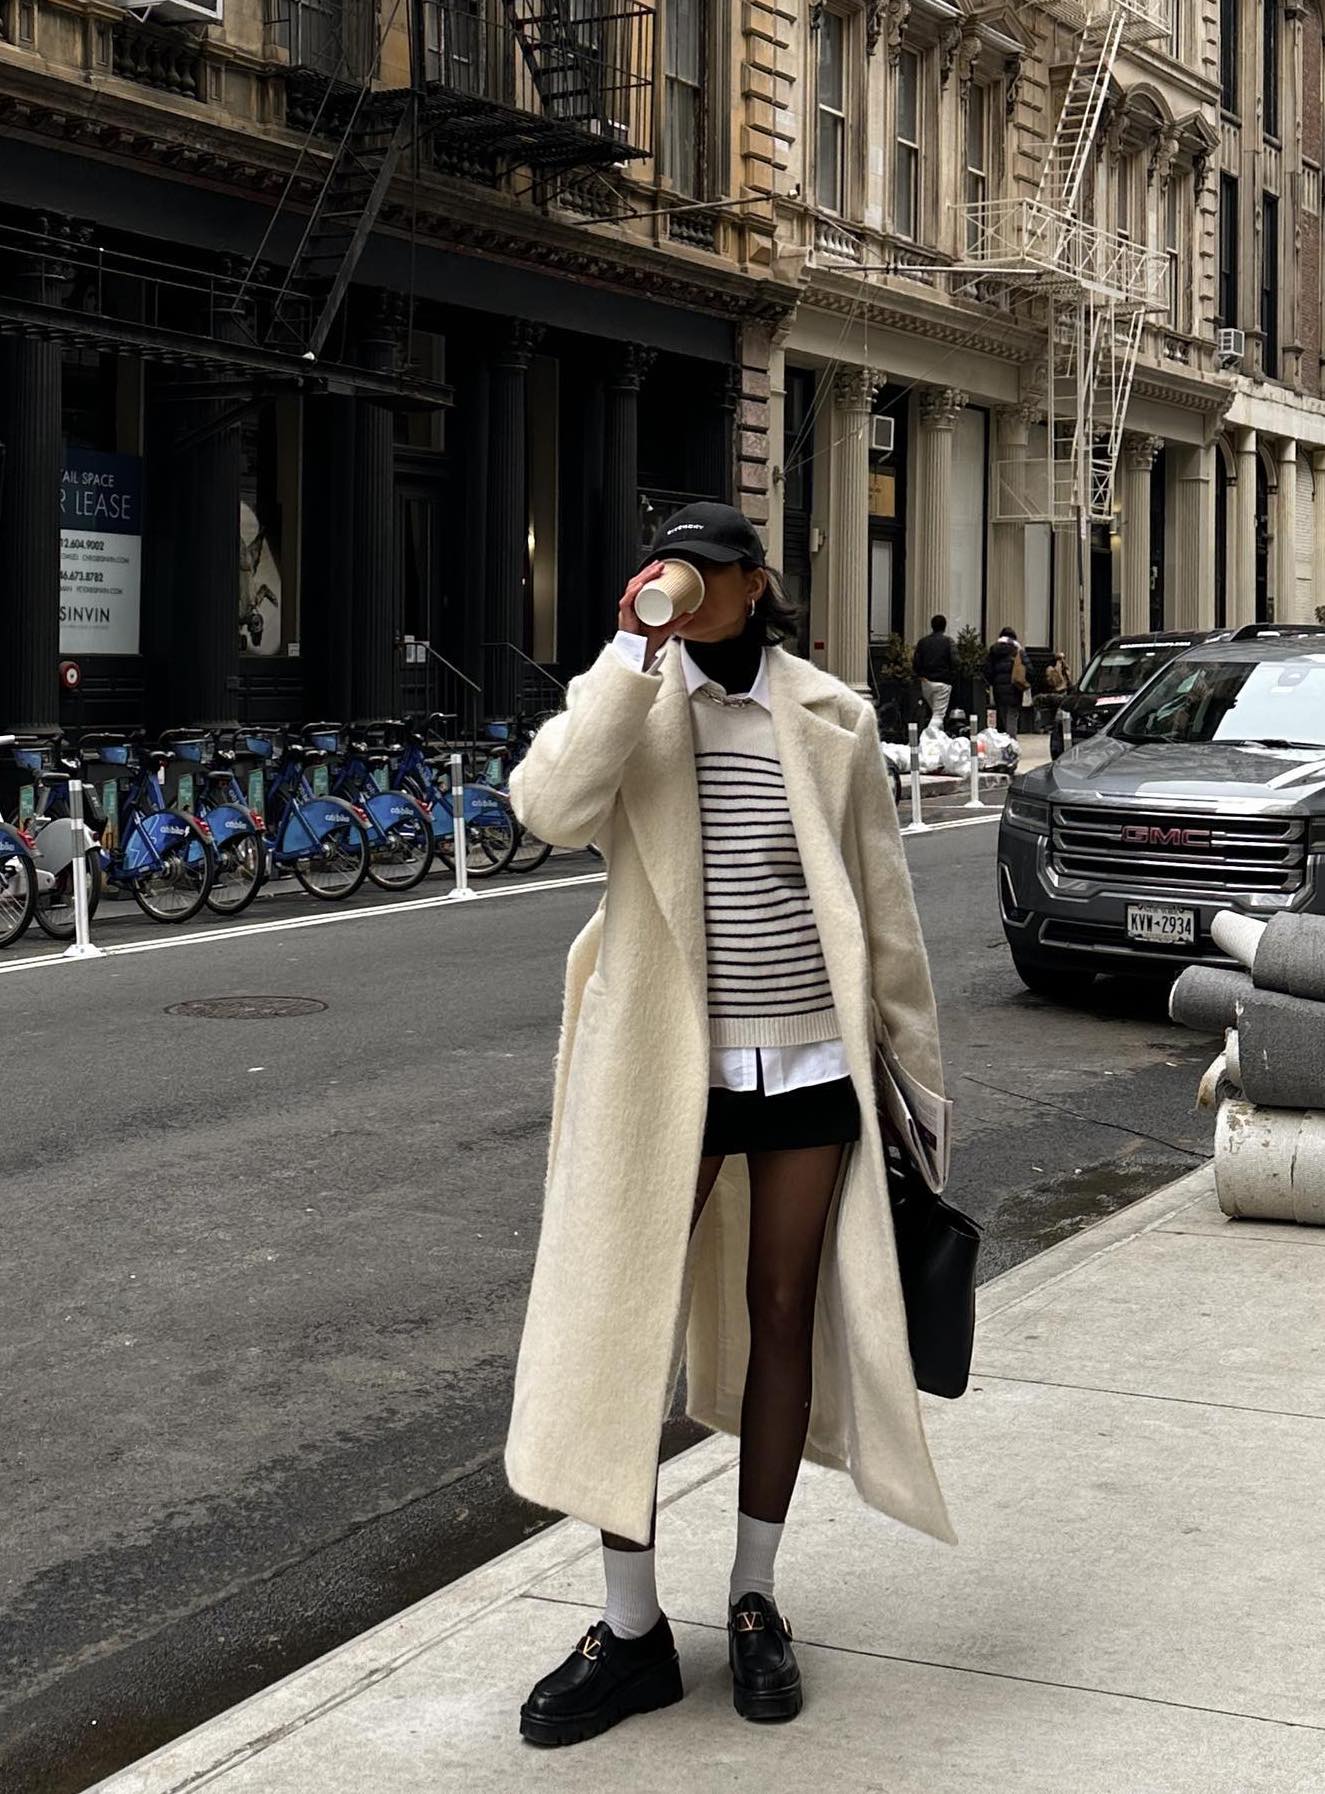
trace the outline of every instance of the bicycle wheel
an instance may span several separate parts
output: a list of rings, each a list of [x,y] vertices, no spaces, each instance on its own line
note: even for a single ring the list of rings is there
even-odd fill
[[[370,849],[366,831],[349,805],[338,799],[322,799],[320,804],[333,806],[338,813],[319,828],[317,840],[308,853],[301,856],[294,864],[295,875],[308,893],[324,901],[342,901],[354,894],[367,876],[370,862]]]
[[[204,908],[215,877],[216,859],[211,841],[193,818],[180,816],[187,827],[186,836],[156,850],[158,863],[133,882],[132,893],[140,908],[154,921],[176,925],[192,919]]]
[[[52,939],[72,942],[76,934],[74,901],[73,868],[71,863],[55,874],[55,882],[51,888],[38,894],[34,918],[42,930]],[[89,921],[95,914],[104,891],[104,873],[100,849],[94,844],[87,853],[84,861]]]
[[[508,801],[499,794],[489,792],[484,795],[495,799],[496,808],[479,817],[471,817],[465,821],[467,875],[472,879],[491,877],[509,868],[518,844],[519,829]],[[438,840],[438,855],[447,867],[453,869],[455,862],[453,830],[449,826]]]
[[[387,824],[378,823],[383,837],[373,842],[368,876],[379,888],[396,892],[407,891],[421,883],[431,870],[436,846],[430,818],[419,802],[407,793],[394,793],[395,803],[408,802],[410,814],[397,816]]]
[[[267,857],[264,839],[256,830],[231,836],[216,847],[216,871],[212,887],[206,899],[208,908],[217,914],[232,917],[239,914],[250,905],[267,876]]]
[[[520,827],[515,849],[508,868],[514,873],[529,873],[543,865],[552,852],[552,845]]]
[[[10,945],[25,933],[33,917],[37,892],[37,881],[31,856],[8,847],[0,840],[0,948]]]

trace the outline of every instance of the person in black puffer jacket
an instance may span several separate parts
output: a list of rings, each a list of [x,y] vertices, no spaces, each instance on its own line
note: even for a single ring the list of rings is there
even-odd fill
[[[1018,737],[1023,696],[1028,680],[1020,646],[1013,629],[1004,628],[990,650],[985,662],[984,678],[992,689],[1000,731]],[[1020,662],[1023,684],[1017,681],[1014,671]]]
[[[949,705],[958,670],[955,645],[946,632],[947,620],[942,614],[931,618],[931,634],[916,645],[913,658],[913,672],[920,679],[923,697],[930,710],[930,719],[942,725]]]

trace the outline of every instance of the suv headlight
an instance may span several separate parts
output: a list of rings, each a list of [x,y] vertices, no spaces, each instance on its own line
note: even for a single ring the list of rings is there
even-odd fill
[[[1021,794],[1013,790],[1006,798],[1003,815],[1007,823],[1041,835],[1048,835],[1050,826],[1050,807],[1047,800]]]

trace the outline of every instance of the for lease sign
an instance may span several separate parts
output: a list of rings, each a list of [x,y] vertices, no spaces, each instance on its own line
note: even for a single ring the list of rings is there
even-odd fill
[[[69,447],[65,452],[61,489],[61,557],[60,652],[65,655],[136,654],[139,650],[139,622],[142,520],[142,466],[140,458]]]

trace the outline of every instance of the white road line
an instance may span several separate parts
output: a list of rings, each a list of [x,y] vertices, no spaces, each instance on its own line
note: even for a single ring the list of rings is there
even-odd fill
[[[104,950],[106,958],[155,952],[295,930],[322,927],[350,921],[420,913],[454,905],[449,893],[444,895],[210,929],[108,946]],[[604,883],[605,871],[523,883],[510,883],[473,893],[476,900],[489,901],[507,897]],[[62,967],[99,962],[67,959],[61,953],[57,952],[0,962],[0,976],[38,968]],[[931,824],[928,833],[981,826],[999,819],[999,810],[987,815]]]
[[[136,954],[251,937],[277,932],[325,926],[360,919],[422,912],[448,906],[455,907],[449,894],[439,896],[240,925],[169,936],[164,938],[107,946],[106,957]],[[527,884],[511,884],[473,893],[476,900],[490,900],[503,897],[605,882],[605,872],[541,880]],[[43,966],[60,966],[91,962],[64,959],[63,954],[55,953],[0,963],[0,975]]]

